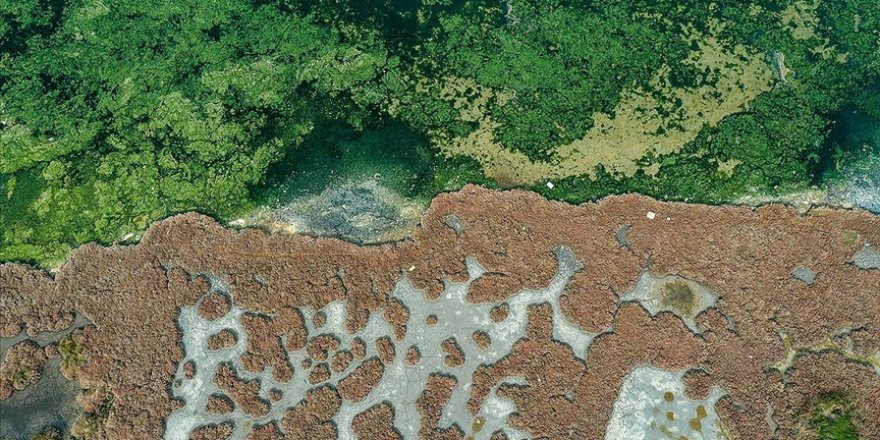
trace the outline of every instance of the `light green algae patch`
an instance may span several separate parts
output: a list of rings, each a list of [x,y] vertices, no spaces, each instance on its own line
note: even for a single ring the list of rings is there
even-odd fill
[[[671,67],[665,66],[657,71],[647,87],[638,87],[625,91],[620,102],[611,112],[584,116],[593,120],[592,127],[583,138],[554,148],[554,159],[547,161],[533,161],[523,153],[507,149],[499,143],[496,134],[502,125],[486,113],[486,102],[493,98],[505,103],[511,99],[510,93],[483,88],[466,79],[448,78],[450,90],[468,89],[457,84],[464,82],[472,90],[477,90],[475,99],[468,101],[451,92],[449,99],[460,112],[459,120],[477,124],[476,129],[466,136],[448,138],[435,134],[435,140],[443,153],[450,156],[463,155],[476,159],[482,166],[486,174],[505,186],[527,185],[546,180],[582,175],[594,175],[597,166],[631,177],[641,168],[650,173],[656,172],[658,166],[642,166],[637,162],[650,153],[661,155],[676,152],[695,138],[703,128],[716,126],[726,117],[747,108],[756,97],[772,88],[774,74],[771,66],[762,54],[755,53],[742,45],[727,47],[716,37],[723,31],[723,25],[712,21],[706,34],[691,28],[684,29],[685,37],[695,48],[682,63],[702,72],[712,72],[716,80],[713,84],[685,88],[675,86],[670,78]],[[676,127],[666,127],[670,113],[674,115]],[[736,163],[718,164],[721,169],[736,167]],[[670,108],[666,101],[678,103]]]
[[[841,328],[833,334],[813,343],[804,345],[794,345],[788,332],[779,332],[785,351],[780,359],[766,366],[766,369],[777,371],[784,375],[793,367],[798,358],[804,354],[836,353],[844,357],[848,361],[866,365],[873,368],[880,376],[880,350],[867,354],[859,353],[855,351],[850,335],[856,331],[863,331],[863,328]]]

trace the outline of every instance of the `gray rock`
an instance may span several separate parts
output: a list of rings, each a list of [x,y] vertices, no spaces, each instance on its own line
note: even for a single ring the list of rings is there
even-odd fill
[[[454,215],[451,214],[444,217],[444,223],[450,228],[458,234],[462,233],[465,229],[465,226],[461,219]]]
[[[626,224],[621,226],[617,229],[615,233],[615,237],[617,241],[619,246],[627,248],[631,247],[631,243],[628,239],[628,234],[630,229],[632,225]]]
[[[389,237],[403,236],[417,225],[419,210],[408,208],[400,196],[370,180],[359,183],[349,183],[329,188],[319,195],[295,201],[285,206],[277,208],[273,211],[275,219],[280,222],[294,225],[298,233],[311,236],[334,237],[359,244],[374,244],[389,240]]]
[[[802,266],[795,268],[791,275],[796,279],[803,282],[808,285],[812,286],[815,282],[816,274],[813,270]]]
[[[851,262],[861,269],[867,270],[872,269],[880,269],[880,252],[867,242],[863,248],[856,253],[851,260]]]

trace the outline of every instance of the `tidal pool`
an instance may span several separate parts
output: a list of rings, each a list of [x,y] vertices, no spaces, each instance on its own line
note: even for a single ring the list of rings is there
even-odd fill
[[[473,257],[466,260],[469,278],[465,283],[447,281],[439,299],[429,299],[403,276],[391,294],[392,300],[400,302],[409,312],[409,323],[427,323],[410,326],[401,340],[396,339],[394,330],[382,313],[372,313],[364,329],[350,334],[345,327],[346,301],[332,302],[319,311],[306,307],[300,309],[308,335],[333,335],[342,351],[353,349],[356,340],[366,341],[364,361],[355,362],[339,371],[332,371],[319,383],[311,383],[309,368],[316,368],[310,360],[305,368],[298,368],[311,358],[306,347],[286,353],[289,363],[295,367],[292,379],[287,382],[276,382],[270,367],[259,373],[248,372],[240,359],[247,349],[249,336],[239,320],[247,311],[234,304],[225,316],[209,322],[198,314],[198,304],[182,307],[179,318],[186,356],[179,364],[173,394],[186,404],[166,419],[165,440],[184,440],[199,426],[231,422],[234,426],[233,439],[245,439],[253,426],[280,421],[289,409],[298,405],[315,386],[326,384],[336,386],[362,364],[380,356],[377,342],[384,339],[393,346],[393,357],[383,369],[381,380],[361,399],[343,400],[333,419],[340,439],[356,439],[352,424],[355,416],[384,402],[394,407],[394,428],[405,438],[416,438],[424,425],[416,403],[433,374],[456,378],[455,385],[438,421],[441,429],[458,426],[474,438],[487,439],[500,431],[513,440],[530,437],[507,424],[508,416],[516,411],[514,403],[497,395],[496,391],[502,384],[527,385],[522,377],[505,377],[496,382],[476,413],[472,415],[468,405],[475,374],[481,366],[494,364],[511,352],[514,344],[526,335],[529,305],[549,304],[553,311],[553,338],[571,347],[574,356],[584,361],[595,334],[581,329],[562,314],[559,299],[572,276],[584,266],[568,247],[556,248],[557,272],[546,288],[536,290],[524,289],[507,299],[508,316],[496,322],[491,316],[495,303],[472,303],[467,300],[468,288],[487,271]],[[215,380],[215,370],[223,363],[231,365],[243,380],[260,380],[259,396],[267,401],[272,389],[284,392],[264,416],[252,417],[237,406],[227,415],[212,414],[205,410],[209,396],[222,393]],[[240,335],[234,345],[225,350],[205,351],[208,337],[226,329]],[[232,297],[234,292],[219,278],[210,276],[211,290]],[[452,341],[462,357],[459,365],[447,362],[446,347]],[[195,365],[195,373],[188,379],[184,366],[190,362]],[[411,347],[419,353],[418,360],[407,359]],[[320,311],[325,317],[320,325],[315,324],[314,317]]]
[[[0,400],[0,440],[15,439],[28,440],[48,427],[55,427],[64,434],[64,438],[69,438],[69,427],[81,412],[75,397],[81,392],[78,382],[64,377],[60,372],[61,356],[57,356],[48,360],[42,370],[40,380],[22,390],[16,390],[8,399]],[[77,313],[72,324],[65,329],[55,332],[43,332],[30,337],[24,329],[15,336],[0,338],[0,363],[4,360],[9,349],[21,342],[27,340],[33,341],[42,347],[57,341],[74,331],[92,323],[82,314]]]
[[[64,377],[60,372],[61,356],[56,356],[48,361],[38,382],[22,390],[15,391],[10,398],[0,401],[0,440],[28,440],[51,425],[64,433],[64,438],[70,438],[68,431],[73,422],[82,412],[75,398],[81,390],[77,382]]]
[[[723,440],[728,438],[715,411],[715,403],[726,394],[720,387],[713,387],[706,399],[690,399],[685,393],[685,387],[682,379],[686,371],[666,371],[650,366],[642,366],[631,371],[626,377],[614,406],[611,419],[606,432],[605,440],[627,440],[634,439],[651,440],[674,439],[709,440]]]

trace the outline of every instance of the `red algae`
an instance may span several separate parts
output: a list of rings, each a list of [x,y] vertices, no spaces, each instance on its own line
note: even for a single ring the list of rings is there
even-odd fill
[[[468,291],[468,301],[498,304],[490,318],[503,323],[511,314],[504,302],[518,291],[545,287],[557,271],[553,250],[565,244],[584,264],[567,286],[561,308],[570,321],[596,334],[584,362],[554,337],[550,306],[531,306],[526,337],[515,344],[508,356],[475,372],[468,407],[474,415],[495,384],[507,376],[524,377],[529,386],[500,386],[497,393],[517,406],[508,424],[537,438],[602,438],[617,394],[628,372],[642,364],[668,370],[692,370],[685,377],[689,395],[699,396],[715,385],[729,393],[717,406],[719,418],[735,438],[794,438],[803,406],[825,392],[844,390],[852,399],[863,438],[876,439],[880,429],[880,377],[872,367],[833,351],[800,354],[786,372],[767,368],[788,353],[779,333],[786,333],[795,348],[817,343],[842,328],[880,328],[880,272],[861,269],[847,262],[867,242],[880,243],[880,218],[863,212],[822,209],[801,216],[792,208],[768,206],[755,209],[666,203],[635,195],[617,196],[578,206],[548,201],[531,192],[496,192],[469,185],[461,191],[436,197],[411,240],[381,246],[361,247],[336,240],[272,234],[256,230],[233,231],[200,214],[179,215],[154,224],[137,246],[85,246],[77,250],[54,277],[19,264],[0,264],[0,286],[4,302],[0,315],[4,337],[25,328],[30,334],[64,328],[78,311],[95,323],[78,336],[86,360],[75,373],[80,382],[112,394],[113,407],[97,438],[155,439],[163,436],[163,421],[177,407],[168,391],[183,355],[176,318],[181,306],[195,304],[208,288],[205,280],[192,274],[216,273],[228,281],[236,305],[261,312],[242,320],[249,344],[241,362],[247,372],[272,368],[281,383],[292,374],[284,351],[306,347],[315,362],[315,388],[277,424],[256,428],[253,435],[270,438],[336,438],[333,418],[343,401],[362,400],[378,383],[395,354],[391,343],[379,343],[379,357],[363,360],[374,339],[341,347],[320,330],[311,336],[297,307],[317,309],[340,299],[347,300],[347,329],[363,329],[372,313],[383,313],[405,333],[444,322],[411,322],[406,308],[387,300],[402,274],[429,298],[437,298],[444,283],[468,281],[466,258],[472,257],[488,271]],[[719,304],[694,318],[699,337],[671,313],[650,314],[638,304],[618,302],[646,268],[658,276],[675,275],[706,285],[719,295]],[[456,377],[434,374],[415,404],[422,419],[421,438],[463,438],[471,427],[438,428],[443,408],[456,386]],[[257,417],[272,405],[259,396],[259,382],[240,379],[231,368],[221,367],[214,378],[226,396],[212,401],[212,409],[222,413],[232,404]],[[395,438],[392,407],[379,403],[355,417],[353,429],[367,438]],[[19,350],[9,352],[0,371],[0,398],[15,392],[19,361]],[[207,319],[218,319],[230,311],[227,297],[215,293],[200,304],[199,312]],[[852,333],[853,351],[866,354],[880,346],[876,331]],[[794,279],[790,274],[807,260],[818,275],[811,286]],[[443,346],[448,365],[460,365],[465,355],[454,340]],[[201,427],[191,438],[211,438],[231,432],[227,424]],[[321,384],[323,379],[357,364],[337,388]],[[676,287],[665,292],[667,300],[685,304],[689,291]],[[400,354],[413,366],[437,361],[409,351]],[[38,365],[45,350],[30,350],[24,358]],[[493,348],[488,335],[472,334],[485,351]],[[457,232],[445,224],[450,215],[468,227]],[[615,233],[627,224],[627,247],[621,247]],[[328,318],[316,315],[308,324],[324,326]],[[229,337],[221,336],[215,347],[229,347]],[[765,419],[771,406],[775,433]]]

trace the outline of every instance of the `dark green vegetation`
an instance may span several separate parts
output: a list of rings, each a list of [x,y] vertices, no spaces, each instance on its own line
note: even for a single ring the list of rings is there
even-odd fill
[[[815,403],[806,416],[806,427],[817,437],[822,440],[858,440],[860,437],[854,421],[857,416],[854,411],[852,403],[848,400],[846,395],[841,393],[830,393],[823,396]]]
[[[476,123],[460,119],[459,110],[441,89],[446,78],[468,78],[484,88],[507,91],[517,98],[506,106],[491,98],[484,111],[499,123],[498,141],[533,158],[551,157],[553,147],[581,137],[592,127],[591,113],[612,111],[625,89],[645,84],[665,64],[676,86],[685,87],[712,80],[680,63],[692,48],[681,36],[683,25],[704,31],[711,19],[726,24],[720,36],[725,44],[743,43],[754,51],[781,51],[796,74],[756,100],[748,111],[732,115],[715,128],[707,128],[680,152],[654,159],[663,164],[658,175],[623,178],[600,171],[598,180],[574,176],[543,192],[573,202],[617,192],[639,191],[660,197],[712,202],[730,199],[748,190],[779,191],[806,187],[847,153],[832,154],[827,138],[833,114],[847,104],[874,116],[880,115],[880,99],[869,91],[880,71],[880,11],[873,0],[819,1],[815,36],[798,40],[776,16],[790,1],[763,2],[758,14],[746,2],[724,2],[719,6],[683,0],[618,2],[554,0],[470,1],[448,0],[229,0],[206,2],[187,0],[0,0],[0,259],[56,264],[71,247],[90,241],[112,242],[174,212],[197,210],[230,220],[261,203],[272,203],[318,189],[332,177],[355,178],[381,173],[381,182],[410,197],[426,197],[468,182],[486,183],[473,159],[439,157],[435,140],[470,134]],[[718,171],[718,161],[741,161],[732,176]],[[843,61],[815,52],[822,43],[847,57]],[[650,17],[674,17],[674,23]]]

